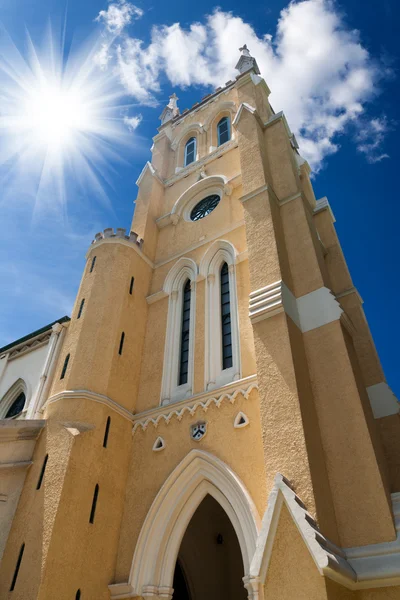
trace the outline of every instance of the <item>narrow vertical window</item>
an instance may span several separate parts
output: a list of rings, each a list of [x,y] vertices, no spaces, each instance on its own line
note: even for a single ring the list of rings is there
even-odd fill
[[[111,419],[109,416],[107,419],[104,436],[103,443],[103,447],[105,448],[107,447],[109,432],[110,427]]]
[[[96,262],[96,256],[94,256],[92,260],[91,266],[90,269],[90,274],[93,270]]]
[[[130,283],[129,294],[132,295],[133,288],[134,284],[134,277],[132,277]]]
[[[81,301],[77,317],[77,319],[80,319],[83,309],[85,301],[85,299],[81,299],[83,300]]]
[[[70,354],[67,354],[66,358],[65,356],[65,359],[61,374],[60,379],[63,379],[65,376],[67,369],[70,357]]]
[[[37,484],[37,488],[35,489],[39,490],[41,487],[48,459],[48,455],[47,453],[44,459],[42,467],[39,478]]]
[[[181,339],[180,351],[179,384],[180,385],[187,383],[188,379],[189,351],[190,320],[191,284],[189,278],[185,284],[183,291],[182,316]]]
[[[222,265],[220,274],[221,296],[221,324],[222,346],[222,366],[223,370],[230,368],[233,364],[232,351],[231,320],[230,298],[229,281],[229,270],[226,262]]]
[[[124,342],[125,334],[126,333],[122,332],[120,340],[119,349],[119,355],[122,355],[123,348]]]
[[[228,117],[223,117],[219,122],[217,126],[218,138],[218,146],[219,146],[230,140],[230,122]]]
[[[94,521],[96,509],[97,502],[99,489],[99,485],[97,484],[96,484],[94,492],[91,510],[89,522],[93,525]]]
[[[196,158],[196,138],[192,136],[187,142],[185,146],[184,166],[186,166],[194,162]]]
[[[79,588],[76,593],[75,600],[80,600],[81,598],[81,591]]]
[[[25,544],[22,544],[18,557],[13,577],[12,582],[10,587],[10,591],[14,590],[16,584],[19,571],[22,560],[23,555],[25,546]]]

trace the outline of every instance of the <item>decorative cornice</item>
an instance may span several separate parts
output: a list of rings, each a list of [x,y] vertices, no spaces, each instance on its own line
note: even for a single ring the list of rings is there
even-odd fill
[[[332,220],[333,223],[337,222],[333,213],[328,200],[326,196],[322,198],[316,201],[316,206],[314,210],[314,214],[318,214],[320,212],[324,210],[328,210],[331,216]]]
[[[211,392],[204,393],[194,396],[189,400],[185,400],[164,406],[148,411],[134,415],[133,421],[134,425],[132,431],[133,435],[140,426],[143,431],[147,429],[148,425],[153,424],[155,428],[163,420],[167,425],[174,416],[180,421],[187,411],[192,416],[199,407],[206,413],[211,404],[215,404],[219,408],[222,402],[226,400],[233,404],[238,395],[243,395],[246,400],[253,389],[258,389],[256,375],[254,375],[231,383]]]
[[[299,315],[297,309],[296,300],[292,293],[282,280],[281,280],[250,293],[249,306],[249,317],[253,324],[284,311],[288,314],[300,329]]]
[[[250,293],[249,300],[249,317],[254,324],[264,319],[272,317],[281,312],[285,312],[303,333],[310,331],[340,319],[343,324],[353,336],[356,331],[352,322],[332,293],[328,288],[322,287],[300,297],[296,298],[283,281],[280,280]]]
[[[51,331],[35,338],[30,340],[24,344],[14,349],[9,353],[8,358],[9,361],[22,355],[32,351],[41,347],[48,344],[51,335]]]
[[[96,402],[105,405],[109,408],[128,420],[133,421],[133,413],[128,410],[108,397],[88,390],[65,390],[50,397],[47,401],[43,409],[47,408],[49,405],[64,399],[70,400],[71,399],[84,399]]]

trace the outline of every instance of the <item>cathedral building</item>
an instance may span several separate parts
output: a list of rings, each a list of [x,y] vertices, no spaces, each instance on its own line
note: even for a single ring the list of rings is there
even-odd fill
[[[335,220],[327,198],[315,199],[308,166],[282,112],[275,113],[269,102],[270,91],[246,45],[242,47],[236,77],[180,114],[176,94],[163,111],[151,155],[137,182],[139,188],[131,229],[106,229],[93,240],[72,314],[0,349],[0,599],[7,600],[400,600],[400,406],[386,382],[362,308],[362,301],[352,281],[334,227]]]

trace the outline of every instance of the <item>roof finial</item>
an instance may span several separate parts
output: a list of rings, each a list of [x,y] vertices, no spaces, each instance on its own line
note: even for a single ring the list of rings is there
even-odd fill
[[[248,49],[247,44],[244,44],[239,50],[242,54],[242,55],[250,57],[250,53]]]
[[[250,51],[245,43],[239,50],[241,54],[240,58],[235,68],[240,72],[240,74],[244,73],[253,69],[256,74],[261,74],[257,64],[255,58],[251,56]]]
[[[180,111],[177,104],[178,98],[174,92],[169,98],[169,102],[165,108],[160,116],[161,123],[162,125],[169,121],[178,115]]]

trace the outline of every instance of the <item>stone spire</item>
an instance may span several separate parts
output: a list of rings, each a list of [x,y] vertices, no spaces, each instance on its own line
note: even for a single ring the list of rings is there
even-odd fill
[[[251,56],[246,44],[238,50],[242,53],[241,54],[240,58],[235,68],[240,72],[240,74],[244,73],[252,69],[253,69],[256,74],[261,74],[259,69],[255,58]]]
[[[162,125],[169,121],[178,115],[180,111],[177,105],[178,97],[174,92],[170,97],[168,105],[164,109],[162,113],[159,117]]]

